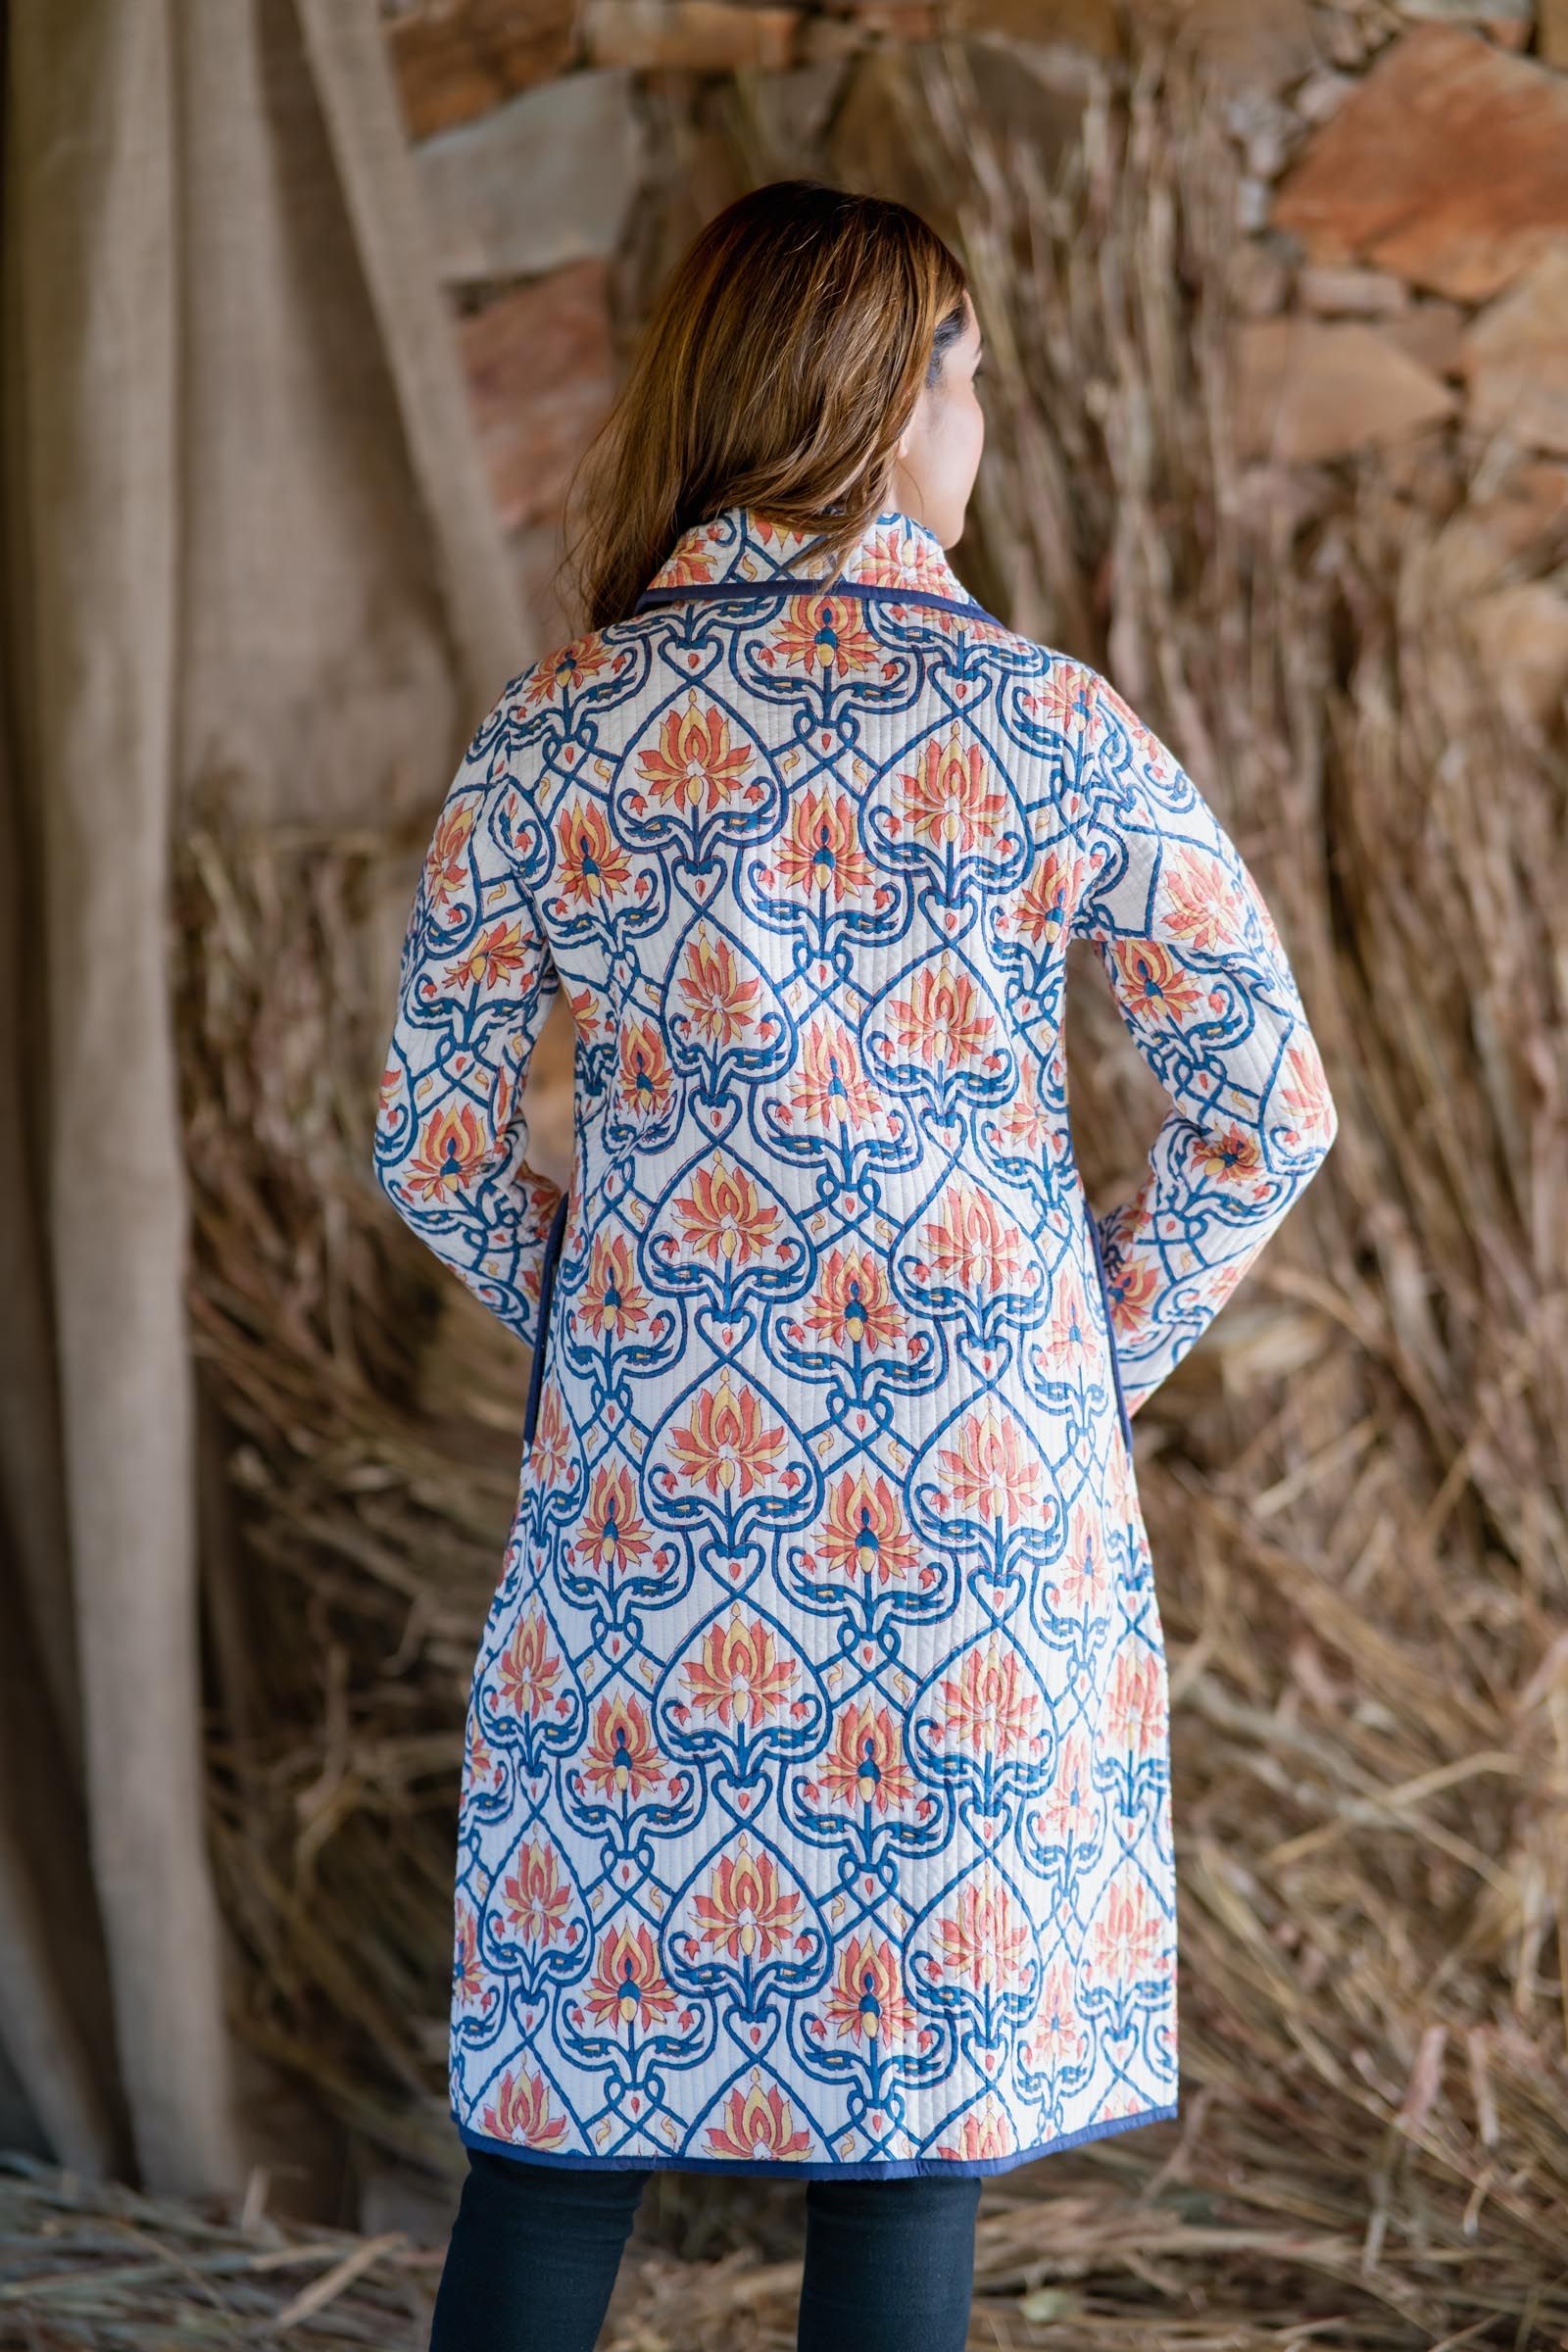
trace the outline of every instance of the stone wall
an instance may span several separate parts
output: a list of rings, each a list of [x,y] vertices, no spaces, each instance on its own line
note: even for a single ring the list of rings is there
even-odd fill
[[[906,198],[947,229],[948,192],[932,183],[899,115],[900,54],[933,41],[961,47],[981,103],[1056,157],[1075,136],[1090,76],[1124,74],[1145,26],[1196,49],[1241,162],[1235,318],[1235,428],[1257,480],[1306,514],[1338,493],[1342,463],[1376,448],[1411,494],[1448,517],[1445,551],[1482,642],[1522,717],[1556,725],[1568,677],[1568,607],[1559,573],[1568,537],[1568,0],[1193,0],[1158,13],[1144,0],[864,0],[864,5],[749,5],[740,0],[383,0],[386,32],[451,293],[491,475],[539,629],[539,648],[569,633],[569,608],[556,573],[568,470],[607,410],[623,347],[658,277],[701,220],[748,183],[803,170]]]

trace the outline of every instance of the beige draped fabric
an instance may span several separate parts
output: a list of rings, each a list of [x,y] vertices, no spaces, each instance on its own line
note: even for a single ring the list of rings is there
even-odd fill
[[[183,1299],[187,1237],[166,934],[170,848],[194,791],[215,782],[248,820],[381,822],[425,806],[503,678],[535,654],[480,464],[445,300],[433,269],[373,0],[19,0],[8,21],[3,275],[6,488],[3,828],[4,1319],[0,1331],[0,2044],[24,2111],[2,2120],[77,2167],[135,2170],[147,2186],[179,2190],[236,2183],[250,2152],[204,1825],[198,1592],[198,1427]]]

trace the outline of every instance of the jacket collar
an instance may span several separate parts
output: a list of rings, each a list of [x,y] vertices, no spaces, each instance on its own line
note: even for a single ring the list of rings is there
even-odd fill
[[[925,524],[893,508],[878,514],[852,547],[836,574],[813,542],[815,534],[790,529],[744,505],[731,505],[712,517],[683,531],[644,593],[651,598],[681,590],[705,591],[727,585],[743,590],[790,581],[806,587],[835,584],[895,598],[902,595],[968,610],[977,617],[989,617],[952,568],[942,544]]]

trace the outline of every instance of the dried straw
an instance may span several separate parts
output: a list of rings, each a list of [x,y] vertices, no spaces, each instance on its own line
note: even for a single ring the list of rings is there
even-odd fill
[[[412,2245],[397,2230],[372,2238],[273,2219],[267,2211],[267,2176],[257,2172],[237,2212],[226,2212],[220,2200],[181,2200],[144,2195],[118,2183],[90,2181],[20,2154],[0,2152],[0,2345],[34,2352],[71,2352],[85,2344],[112,2352],[166,2352],[174,2344],[199,2352],[250,2342],[335,2347],[414,2348],[426,2342],[441,2252]]]

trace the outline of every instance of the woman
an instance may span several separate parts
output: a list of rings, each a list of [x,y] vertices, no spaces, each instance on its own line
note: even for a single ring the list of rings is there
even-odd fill
[[[981,453],[980,331],[956,259],[901,206],[793,181],[755,191],[709,223],[667,284],[608,431],[583,633],[512,679],[475,734],[442,809],[412,913],[377,1125],[376,1173],[402,1215],[532,1352],[517,1512],[473,1674],[460,1829],[450,2096],[470,2163],[438,2299],[435,2350],[593,2345],[647,2175],[661,2167],[800,2177],[808,2186],[801,2347],[954,2351],[964,2343],[983,2177],[1177,2112],[1175,1894],[1162,1633],[1132,1462],[1130,1418],[1196,1341],[1324,1158],[1337,1119],[1291,970],[1256,885],[1179,762],[1087,662],[1018,636],[978,605],[949,565]],[[1068,1125],[1062,1029],[1065,950],[1092,940],[1136,1044],[1172,1098],[1139,1190],[1096,1222],[1085,1202]],[[575,1015],[575,1159],[566,1195],[530,1166],[522,1086],[558,987]]]

